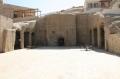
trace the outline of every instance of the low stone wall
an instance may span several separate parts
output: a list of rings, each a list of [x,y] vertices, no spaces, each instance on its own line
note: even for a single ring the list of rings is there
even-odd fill
[[[120,34],[110,34],[108,37],[108,51],[111,51],[109,52],[120,54]]]

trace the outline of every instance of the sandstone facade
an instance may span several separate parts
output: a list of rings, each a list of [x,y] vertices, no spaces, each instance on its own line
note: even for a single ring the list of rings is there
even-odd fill
[[[120,20],[119,16],[114,16],[110,17],[110,16],[106,18],[105,29],[105,38],[106,44],[105,42],[106,48],[106,50],[111,52],[112,53],[120,54],[120,41],[119,43],[120,39],[120,34],[119,36],[120,32],[120,24],[119,26],[120,22],[119,20]]]
[[[31,48],[35,46],[88,46],[90,45],[98,48],[105,49],[108,51],[118,53],[120,54],[120,48],[119,44],[120,36],[119,38],[120,28],[119,26],[120,22],[120,18],[115,14],[108,12],[108,14],[104,11],[106,10],[100,9],[103,11],[99,12],[93,12],[93,13],[77,11],[79,8],[70,9],[66,10],[53,14],[46,15],[42,17],[36,17],[35,15],[35,11],[34,9],[18,6],[7,4],[3,4],[1,1],[0,7],[1,5],[0,12],[0,39],[0,52],[6,52],[11,51],[15,49],[27,48]],[[104,7],[102,6],[103,0],[95,0],[92,2],[93,0],[87,0],[86,3],[89,6],[87,7],[92,6],[91,8],[113,8],[113,9],[120,4],[115,2],[117,1],[112,0],[112,1],[113,2],[109,3],[109,0],[106,0],[105,3]],[[28,9],[33,13],[28,12],[27,13]],[[114,1],[114,4],[111,4],[113,3]],[[96,3],[99,2],[101,3]],[[88,4],[91,3],[93,4]],[[109,19],[108,17],[109,15]]]
[[[46,40],[47,45],[50,46],[58,46],[58,40],[61,38],[63,38],[65,46],[75,46],[76,44],[76,17],[75,15],[67,14],[51,14],[53,15],[48,15],[45,17],[44,17],[43,26],[39,26],[42,28],[35,28],[37,29],[41,32],[36,34],[41,34],[39,33],[43,34],[43,38],[41,38],[41,39],[45,38],[43,39],[47,39],[43,41],[43,44]],[[39,19],[40,23],[41,23],[41,22]],[[40,29],[42,30],[39,30]]]
[[[11,19],[0,15],[0,52],[4,52],[4,48],[5,42],[4,42],[7,37],[3,34],[5,34],[5,30],[8,29],[12,29],[13,24],[13,20]],[[7,42],[9,45],[10,41]],[[13,41],[15,40],[11,41],[12,42],[15,42]],[[8,38],[7,40],[9,40]],[[14,39],[14,36],[13,37]],[[11,38],[12,38],[12,37],[11,36]],[[11,48],[11,50],[12,50],[12,49]]]
[[[81,46],[84,45],[89,45],[90,43],[90,30],[89,19],[89,15],[85,14],[77,14],[76,17],[76,33],[77,41],[77,45]]]
[[[53,15],[49,15],[39,19],[36,24],[35,31],[36,39],[35,37],[36,41],[36,44],[46,46],[58,46],[58,40],[60,37],[64,38],[65,47],[66,46],[84,46],[93,45],[97,47],[101,48],[105,46],[104,41],[104,36],[101,35],[104,35],[104,25],[103,21],[104,22],[103,18],[102,18],[98,15],[79,14],[75,15],[69,14],[51,14]]]

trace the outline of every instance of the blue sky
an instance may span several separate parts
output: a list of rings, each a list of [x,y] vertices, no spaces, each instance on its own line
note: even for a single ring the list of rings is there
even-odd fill
[[[39,10],[41,10],[43,14],[46,13],[53,12],[54,11],[58,11],[64,9],[70,8],[74,6],[77,6],[84,5],[84,0],[5,0],[5,2],[12,4],[21,5],[22,6],[34,8],[39,8]]]

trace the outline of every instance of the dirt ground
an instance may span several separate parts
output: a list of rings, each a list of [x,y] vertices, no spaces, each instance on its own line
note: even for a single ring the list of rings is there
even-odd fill
[[[0,54],[0,79],[120,79],[120,57],[114,55],[106,54],[105,55],[104,51],[95,51],[91,50],[89,51],[85,51],[85,49],[21,49],[23,50],[18,50],[6,53]]]

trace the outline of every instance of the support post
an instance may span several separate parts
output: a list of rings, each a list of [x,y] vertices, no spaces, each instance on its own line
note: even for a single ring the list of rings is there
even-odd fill
[[[97,27],[97,38],[98,48],[101,48],[101,34],[100,27]]]
[[[108,41],[109,37],[108,39],[109,35],[109,31],[107,29],[109,28],[104,27],[105,33],[105,50],[108,51],[109,49],[108,45]]]
[[[24,31],[20,31],[20,46],[22,50],[24,47]]]

